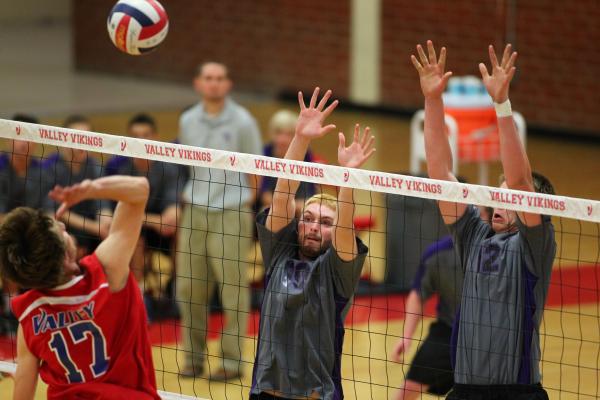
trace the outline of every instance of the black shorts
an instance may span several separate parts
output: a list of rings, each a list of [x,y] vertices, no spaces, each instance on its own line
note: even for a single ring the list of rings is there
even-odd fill
[[[408,373],[405,379],[414,381],[429,386],[428,392],[437,395],[444,395],[453,387],[454,381],[453,371],[451,361],[451,340],[452,328],[441,321],[436,321],[431,324],[428,335],[418,350],[412,362]]]
[[[539,383],[538,384],[526,385],[519,384],[511,385],[473,385],[457,384],[445,399],[449,400],[548,400],[549,398],[547,393]]]

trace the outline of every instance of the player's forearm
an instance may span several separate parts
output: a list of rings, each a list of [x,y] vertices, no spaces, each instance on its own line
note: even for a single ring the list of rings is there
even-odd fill
[[[500,143],[500,151],[504,174],[507,186],[512,189],[531,191],[534,190],[532,181],[531,168],[525,149],[519,135],[512,116],[498,117],[498,124]]]
[[[423,307],[420,296],[416,290],[412,290],[409,294],[406,301],[405,314],[405,320],[403,332],[403,338],[412,338],[417,327],[422,318]]]
[[[251,195],[250,200],[249,198],[248,204],[250,207],[256,202],[259,184],[259,176],[253,174],[249,174],[247,175],[248,181],[248,187],[250,191]]]
[[[133,204],[146,203],[149,193],[149,185],[148,180],[144,177],[139,177],[116,175],[93,180],[89,191],[86,197],[90,199],[104,199]]]
[[[357,255],[357,247],[353,222],[355,206],[354,207],[353,190],[352,188],[341,187],[339,191],[338,198],[338,216],[336,224],[333,231],[333,244],[340,258],[345,261],[352,261]]]
[[[452,154],[445,128],[444,113],[444,107],[442,98],[440,97],[426,97],[425,102],[425,119],[424,123],[425,145],[428,174],[430,178],[451,181],[457,181],[452,171]],[[466,208],[465,204],[439,201],[438,205],[443,219],[446,224],[454,223],[463,213]]]
[[[35,396],[36,389],[37,383],[37,377],[29,377],[26,379],[22,377],[15,377],[15,380],[13,392],[13,400],[33,400]]]
[[[15,375],[15,381],[13,399],[16,400],[33,400],[36,390],[40,360],[35,357],[29,350],[25,341],[23,330],[22,326],[20,324],[17,333],[17,369]]]
[[[425,99],[425,118],[424,123],[425,145],[428,173],[431,178],[443,180],[454,180],[452,172],[452,154],[445,128],[444,113],[444,105],[441,97],[428,98]]]
[[[273,199],[271,209],[271,215],[279,217],[293,218],[293,210],[294,210],[293,203],[295,195],[301,183],[298,181],[280,178],[277,181],[273,195]],[[309,145],[310,141],[296,136],[292,140],[284,159],[301,161],[305,158]],[[291,210],[292,214],[290,215]]]

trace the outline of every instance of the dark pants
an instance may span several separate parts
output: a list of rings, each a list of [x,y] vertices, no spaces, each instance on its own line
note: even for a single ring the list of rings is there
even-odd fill
[[[428,392],[437,395],[443,395],[447,393],[452,389],[454,382],[453,372],[450,355],[451,351],[450,347],[452,328],[441,321],[435,321],[430,327],[428,335],[419,348],[413,360],[409,371],[406,377],[407,380],[411,380],[429,386]]]
[[[548,396],[546,392],[540,384],[524,385],[514,384],[516,385],[474,385],[456,384],[446,398],[448,400],[549,400]]]

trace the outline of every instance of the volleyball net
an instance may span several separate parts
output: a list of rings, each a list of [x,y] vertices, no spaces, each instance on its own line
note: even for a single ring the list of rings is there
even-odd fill
[[[42,167],[43,173],[31,178],[28,184],[39,185],[39,197],[57,181],[58,168],[44,167],[56,159],[60,149],[87,150],[105,175],[121,170],[114,167],[133,159],[157,162],[170,166],[175,176],[163,172],[162,181],[176,181],[176,202],[180,207],[175,225],[163,230],[160,222],[146,220],[155,240],[146,238],[139,277],[150,319],[149,329],[159,389],[163,398],[247,398],[252,381],[262,300],[264,294],[265,270],[254,230],[240,222],[243,217],[253,221],[260,207],[234,207],[238,213],[229,219],[229,206],[206,211],[220,215],[213,221],[208,217],[201,234],[189,223],[182,191],[189,179],[209,188],[219,185],[239,187],[245,180],[223,180],[227,172],[249,174],[260,179],[285,178],[301,181],[314,187],[314,192],[336,193],[336,187],[355,188],[355,231],[370,250],[359,283],[345,318],[346,333],[341,360],[341,379],[345,397],[352,399],[378,399],[392,397],[405,379],[413,355],[428,333],[427,326],[436,319],[436,296],[426,302],[419,316],[424,318],[411,339],[411,350],[398,361],[391,356],[398,341],[403,340],[407,293],[413,290],[425,253],[448,235],[435,202],[439,200],[548,215],[552,217],[556,235],[557,249],[540,335],[543,384],[553,398],[571,397],[594,398],[600,394],[600,324],[598,304],[600,288],[600,201],[519,191],[330,165],[296,161],[20,122],[0,120],[0,137],[6,140],[2,156],[6,165],[15,154],[14,140],[39,144],[38,149],[28,156]],[[15,366],[15,338],[9,335],[0,338],[0,371],[11,375]],[[242,377],[220,382],[207,378],[223,366],[223,358],[237,354]],[[196,275],[193,264],[195,249],[206,251],[212,246],[219,248],[218,255],[201,254],[215,272]],[[198,295],[195,284],[189,287],[187,300],[176,296],[178,276],[200,281],[209,294]],[[189,350],[193,329],[207,332],[208,348]],[[202,182],[187,167],[210,168],[210,178]],[[195,311],[206,312],[206,328],[196,327]],[[181,374],[187,364],[197,362],[203,364],[186,377]],[[228,320],[232,315],[240,325],[232,331]],[[178,249],[177,240],[190,244],[187,250]],[[12,188],[4,184],[1,196],[6,197]],[[227,278],[236,264],[238,278]],[[100,221],[103,208],[99,206],[95,219]],[[211,235],[222,242],[211,245]],[[176,255],[188,251],[189,259]],[[190,266],[177,265],[186,259]],[[434,267],[443,268],[439,261]]]

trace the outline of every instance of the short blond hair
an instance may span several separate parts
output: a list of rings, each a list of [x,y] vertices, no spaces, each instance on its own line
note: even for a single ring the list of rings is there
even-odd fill
[[[305,208],[314,203],[319,203],[320,205],[324,205],[329,208],[335,212],[337,212],[337,199],[335,196],[325,193],[317,194],[311,197],[305,202],[304,207]]]
[[[273,114],[269,122],[269,130],[271,133],[277,130],[283,129],[284,130],[295,130],[296,125],[298,117],[298,114],[286,109],[282,109]]]

